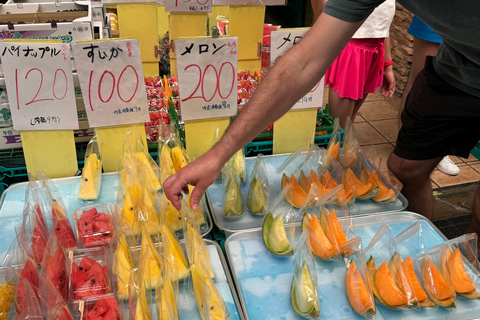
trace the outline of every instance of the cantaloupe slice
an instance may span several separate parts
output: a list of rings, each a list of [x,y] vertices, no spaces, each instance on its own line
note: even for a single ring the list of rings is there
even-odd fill
[[[345,279],[345,284],[346,292],[349,303],[354,311],[363,316],[372,317],[376,312],[375,304],[373,298],[369,292],[361,275],[353,259],[350,265],[346,272]]]
[[[378,290],[375,284],[375,276],[377,271],[374,258],[371,255],[367,263],[367,272],[368,280],[370,284],[370,286],[374,295],[378,300],[378,301],[384,305],[388,305],[386,303],[380,295]]]
[[[309,179],[312,183],[316,184],[319,188],[321,193],[322,198],[323,197],[331,191],[333,189],[329,189],[324,186],[320,181],[317,175],[314,171],[315,170],[311,170],[309,175]]]
[[[440,272],[436,267],[432,260],[429,256],[424,256],[422,263],[422,279],[426,293],[434,303],[445,308],[455,307],[455,299],[454,301],[455,293],[454,288],[447,283],[444,279]]]
[[[336,187],[338,186],[338,184],[335,180],[331,174],[327,169],[323,174],[322,177],[322,183],[325,187],[326,188],[332,190]]]
[[[357,178],[351,169],[347,169],[343,176],[342,181],[344,186],[346,190],[354,190],[355,192],[356,198],[364,198],[369,195],[375,190],[375,186],[372,186],[370,183],[364,184]]]
[[[385,261],[378,269],[375,275],[375,286],[377,289],[379,294],[385,302],[387,306],[392,307],[400,307],[408,305],[408,300],[405,294],[400,290],[396,284],[394,279]]]
[[[379,189],[377,193],[372,199],[375,201],[380,202],[385,202],[383,203],[395,201],[397,200],[397,198],[394,190],[386,187],[381,181],[379,178],[378,173],[374,170],[373,170],[370,175],[369,179],[372,178],[376,181],[377,184]]]
[[[333,257],[337,253],[337,249],[334,247],[325,234],[319,221],[316,215],[311,215],[309,223],[307,227],[309,236],[309,243],[310,247],[315,255],[321,259],[329,259]]]
[[[282,189],[290,182],[290,178],[284,173],[282,177],[281,184]]]
[[[416,276],[414,269],[413,263],[411,257],[407,257],[403,262],[403,266],[406,275],[409,279],[418,301],[419,306],[423,308],[434,307],[435,305],[434,303],[428,300],[428,297],[424,290],[421,286]]]
[[[448,264],[450,275],[454,289],[460,295],[466,298],[472,299],[476,299],[480,298],[480,296],[477,292],[477,289],[473,281],[471,280],[466,271],[460,250],[456,248],[448,259]],[[448,246],[448,250],[451,250]]]
[[[398,288],[404,293],[408,300],[408,304],[412,306],[416,306],[418,302],[415,293],[412,288],[410,281],[406,274],[403,264],[403,260],[400,255],[397,251],[392,257],[389,262],[388,266]]]
[[[301,187],[298,183],[294,175],[292,174],[289,180],[290,185],[292,186],[291,193],[285,194],[286,200],[293,206],[297,208],[299,208],[306,202],[307,198],[307,194]],[[315,200],[314,198],[313,198],[308,205],[311,205]]]
[[[301,171],[298,182],[301,188],[308,194],[311,188],[312,181],[307,177],[303,171]]]
[[[338,142],[334,144],[330,144],[327,151],[335,160],[339,161],[340,156],[339,151],[340,146],[340,142]]]

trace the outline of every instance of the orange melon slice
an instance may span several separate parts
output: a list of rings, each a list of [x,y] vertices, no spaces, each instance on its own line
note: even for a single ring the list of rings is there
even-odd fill
[[[314,171],[315,170],[311,170],[309,177],[310,181],[315,184],[319,187],[320,191],[322,197],[326,196],[332,189],[326,188],[320,181],[317,175]]]
[[[374,191],[375,187],[370,184],[371,183],[364,184],[357,178],[351,169],[346,169],[348,170],[344,173],[342,181],[344,185],[346,190],[354,190],[357,198],[363,198],[369,195]]]
[[[445,308],[455,307],[455,299],[454,301],[455,293],[454,288],[447,283],[444,279],[440,272],[436,267],[432,260],[429,256],[424,256],[422,263],[422,278],[426,293],[434,303]]]
[[[311,215],[309,223],[307,227],[309,236],[309,244],[312,251],[315,255],[321,259],[329,259],[333,257],[337,252],[336,248],[334,247],[325,234],[319,221],[316,215]]]
[[[298,182],[301,188],[308,194],[311,188],[312,181],[305,175],[303,171],[301,171]]]
[[[375,266],[375,261],[374,259],[371,255],[367,263],[367,272],[368,280],[370,284],[370,286],[374,295],[378,300],[381,304],[387,305],[380,295],[378,290],[375,284],[375,277],[377,270]]]
[[[405,294],[400,290],[396,284],[394,279],[386,262],[384,262],[378,269],[375,275],[375,285],[381,298],[385,301],[386,305],[392,307],[399,307],[408,305],[408,300]]]
[[[394,190],[386,187],[380,180],[378,174],[374,169],[371,173],[369,178],[373,178],[376,182],[378,186],[379,189],[376,195],[372,198],[374,201],[381,202],[388,202],[396,200],[396,195]]]
[[[331,174],[327,169],[322,176],[322,182],[325,187],[326,188],[332,190],[336,187],[338,186],[338,184],[335,180]]]
[[[287,185],[290,181],[289,177],[284,173],[282,177],[281,184],[282,190],[286,185],[286,183]]]
[[[476,290],[477,289],[474,283],[467,274],[460,250],[456,248],[448,259],[448,264],[450,275],[454,289],[458,294],[470,299],[476,299],[480,297]],[[451,250],[449,246],[447,250]]]
[[[409,305],[413,306],[417,306],[417,299],[415,293],[412,288],[410,281],[406,274],[403,264],[403,260],[400,255],[397,251],[392,257],[390,261],[388,266],[398,288],[404,293],[407,298]]]
[[[414,269],[413,262],[411,257],[407,257],[403,262],[403,266],[406,275],[410,281],[413,290],[416,296],[420,307],[424,308],[433,307],[436,305],[427,299],[428,297],[424,290],[421,286],[416,276]]]
[[[346,272],[345,277],[345,287],[347,296],[349,303],[354,311],[361,315],[369,317],[373,316],[376,312],[375,304],[373,298],[369,292],[361,275],[354,261],[353,260]]]
[[[340,146],[340,142],[338,142],[334,144],[330,144],[327,151],[335,160],[339,161],[340,156],[339,151]]]

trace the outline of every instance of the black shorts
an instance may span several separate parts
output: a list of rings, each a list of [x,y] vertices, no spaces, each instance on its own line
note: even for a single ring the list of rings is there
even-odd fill
[[[394,154],[402,158],[410,160],[425,160],[452,155],[468,158],[470,152],[480,138],[480,98],[469,94],[451,85],[440,78],[435,71],[432,64],[432,57],[427,57],[424,69],[419,73],[407,98],[405,108],[401,116],[403,126],[398,135]]]

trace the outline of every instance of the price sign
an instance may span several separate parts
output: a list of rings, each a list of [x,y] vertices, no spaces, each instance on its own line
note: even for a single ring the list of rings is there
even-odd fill
[[[309,28],[278,30],[271,32],[271,58],[270,62],[271,66],[285,53],[302,39],[309,29]],[[324,76],[312,90],[311,90],[294,105],[291,109],[302,109],[322,107],[324,91]]]
[[[15,130],[59,130],[78,129],[77,113],[76,109],[70,52],[69,44],[12,43],[1,43],[0,50],[4,75],[9,97],[10,109]]]
[[[72,44],[72,48],[88,119],[90,127],[99,127],[140,123],[149,121],[147,101],[138,39],[90,42]]]
[[[165,0],[165,11],[170,12],[211,12],[212,8],[213,0]]]
[[[238,41],[237,37],[230,37],[226,38],[214,38],[179,40],[175,40],[175,45],[179,83],[180,99],[183,121],[235,116],[237,112],[237,75],[238,51],[237,47]]]

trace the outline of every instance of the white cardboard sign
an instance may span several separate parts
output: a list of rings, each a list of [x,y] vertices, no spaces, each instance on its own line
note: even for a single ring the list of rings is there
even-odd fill
[[[271,55],[270,63],[272,67],[278,58],[279,58],[302,39],[309,30],[309,28],[300,28],[298,29],[277,30],[271,32],[271,47],[270,51]],[[323,103],[324,87],[324,76],[315,87],[296,103],[291,109],[321,108]]]
[[[213,0],[165,0],[165,11],[170,12],[211,12],[212,10]]]
[[[237,112],[237,89],[238,37],[225,37],[223,38],[211,38],[175,40],[175,45],[179,83],[180,101],[183,121],[235,116]]]
[[[90,42],[85,42],[72,44],[72,48],[88,119],[90,127],[100,127],[140,123],[149,121],[149,117],[141,59],[138,39]]]
[[[42,44],[38,43],[0,43],[0,50],[5,80],[7,88],[14,129],[25,131],[78,129],[78,124],[75,100],[70,49],[68,44],[61,43],[57,44],[49,43]]]

